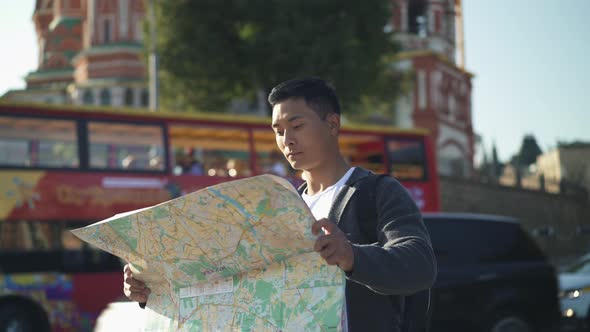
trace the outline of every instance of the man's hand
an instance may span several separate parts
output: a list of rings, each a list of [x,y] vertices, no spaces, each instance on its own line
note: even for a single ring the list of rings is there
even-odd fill
[[[147,302],[151,290],[146,287],[145,283],[139,280],[133,278],[133,275],[129,264],[126,264],[124,268],[124,294],[131,300],[143,303]]]
[[[343,271],[348,272],[352,271],[354,263],[354,256],[352,246],[342,231],[338,228],[336,224],[324,218],[317,221],[312,225],[312,233],[315,235],[320,234],[314,245],[314,250],[319,253],[329,265],[338,265]]]

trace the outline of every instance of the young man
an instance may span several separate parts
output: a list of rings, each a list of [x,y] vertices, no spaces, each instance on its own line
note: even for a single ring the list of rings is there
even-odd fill
[[[391,177],[380,177],[371,184],[374,192],[374,206],[362,206],[368,201],[359,194],[361,184],[372,176],[369,171],[349,165],[340,153],[338,142],[340,126],[340,106],[334,89],[321,79],[312,78],[283,82],[273,89],[268,98],[273,108],[272,117],[272,127],[275,133],[277,146],[294,169],[301,170],[306,183],[299,190],[317,220],[312,226],[312,232],[319,235],[313,247],[329,265],[337,265],[346,275],[346,310],[348,331],[401,331],[405,296],[431,287],[436,277],[436,264],[429,237],[416,205],[401,184]],[[124,292],[130,299],[142,302],[147,301],[149,291],[144,284],[134,279],[126,266]],[[374,215],[375,234],[366,234],[364,224],[367,215]]]

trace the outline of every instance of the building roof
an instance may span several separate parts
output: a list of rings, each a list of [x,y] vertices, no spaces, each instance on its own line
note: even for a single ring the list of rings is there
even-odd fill
[[[476,75],[473,73],[459,67],[452,61],[445,56],[436,52],[432,50],[418,50],[414,51],[404,51],[400,52],[396,55],[396,59],[399,60],[409,59],[417,57],[424,57],[429,56],[437,58],[440,61],[448,65],[449,66],[454,68],[460,72],[472,78]]]
[[[59,78],[73,78],[74,71],[72,67],[68,69],[43,69],[35,71],[28,73],[25,79],[27,82],[33,80],[43,80]]]
[[[65,26],[69,31],[71,29],[75,26],[81,23],[82,19],[81,18],[73,17],[68,17],[60,16],[58,17],[57,17],[50,23],[49,27],[50,31],[55,29],[56,28],[61,25]]]
[[[573,141],[575,142],[565,143],[561,143],[563,142],[558,143],[558,148],[561,149],[578,149],[582,148],[582,149],[586,148],[590,148],[590,142],[578,141]]]

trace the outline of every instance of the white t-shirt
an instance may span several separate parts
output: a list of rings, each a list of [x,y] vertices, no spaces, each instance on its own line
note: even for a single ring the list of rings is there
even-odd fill
[[[311,196],[304,192],[302,195],[303,200],[306,202],[316,220],[327,218],[330,210],[337,195],[347,182],[354,170],[353,166],[343,175],[343,177],[330,187],[326,188],[321,192]],[[342,331],[347,332],[348,330],[346,306],[346,302],[345,301],[342,313],[341,323]]]
[[[303,200],[304,200],[310,209],[314,217],[318,220],[323,218],[327,218],[330,210],[337,195],[344,186],[344,184],[347,182],[354,170],[354,167],[352,167],[343,175],[341,179],[331,186],[327,187],[321,192],[311,196],[304,192],[302,195]]]

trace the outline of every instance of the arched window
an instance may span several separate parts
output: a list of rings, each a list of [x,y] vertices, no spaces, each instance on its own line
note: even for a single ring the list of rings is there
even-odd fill
[[[143,107],[147,107],[149,104],[149,94],[147,90],[145,88],[141,93],[141,104]]]
[[[126,88],[124,96],[124,101],[125,105],[129,106],[133,106],[134,102],[134,96],[133,89],[131,88]]]
[[[103,43],[107,44],[111,42],[111,24],[110,20],[106,19],[103,22]]]
[[[100,104],[103,105],[111,105],[111,95],[109,90],[105,88],[105,89],[102,90],[100,94]]]
[[[408,14],[408,30],[410,33],[417,34],[422,37],[426,37],[428,33],[427,24],[427,13],[428,5],[427,1],[421,0],[413,0],[409,1]]]
[[[94,96],[91,90],[85,90],[83,94],[83,104],[90,105],[94,104]]]

